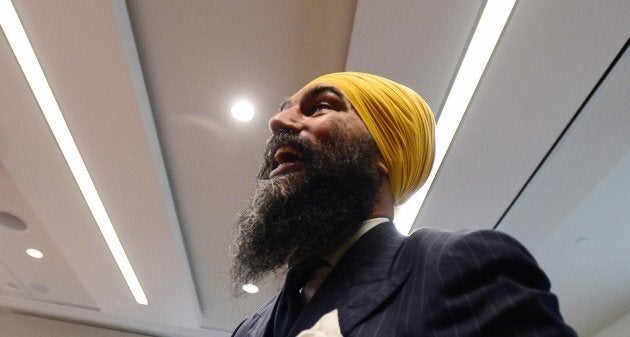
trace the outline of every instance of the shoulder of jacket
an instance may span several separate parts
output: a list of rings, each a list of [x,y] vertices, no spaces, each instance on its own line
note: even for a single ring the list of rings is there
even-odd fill
[[[507,234],[499,231],[487,229],[479,230],[460,230],[454,231],[428,227],[421,228],[411,233],[407,240],[414,246],[422,248],[423,247],[433,249],[440,247],[447,248],[454,245],[456,246],[463,243],[501,241],[513,246],[522,247],[518,241]]]
[[[434,256],[451,251],[459,251],[464,248],[470,255],[480,251],[484,252],[489,249],[495,252],[514,257],[519,256],[528,259],[534,259],[530,252],[519,241],[508,234],[500,231],[488,229],[478,230],[464,230],[452,231],[434,228],[421,228],[412,233],[408,239],[410,246],[417,252],[427,253],[431,252],[430,256]]]

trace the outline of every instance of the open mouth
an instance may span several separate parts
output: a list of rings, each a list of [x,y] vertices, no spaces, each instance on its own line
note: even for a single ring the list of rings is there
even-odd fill
[[[270,176],[271,177],[295,171],[301,168],[304,164],[305,156],[303,152],[293,147],[284,145],[279,147],[275,150],[273,158],[274,158],[272,169]]]

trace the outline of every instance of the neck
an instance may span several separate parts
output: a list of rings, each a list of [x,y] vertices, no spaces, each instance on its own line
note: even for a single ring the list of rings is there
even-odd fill
[[[389,183],[389,181],[386,176],[381,181],[378,192],[377,198],[375,203],[370,214],[370,218],[375,218],[382,217],[390,219],[388,220],[393,220],[394,214],[394,200]]]

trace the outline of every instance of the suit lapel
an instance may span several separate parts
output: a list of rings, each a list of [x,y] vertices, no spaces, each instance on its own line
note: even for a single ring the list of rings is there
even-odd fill
[[[339,309],[339,317],[342,334],[345,335],[390,297],[405,281],[409,274],[409,269],[395,265],[395,259],[406,237],[398,233],[393,224],[389,222],[377,226],[363,236],[348,250],[323,283],[311,301],[298,318],[290,334],[292,336],[313,325],[325,314],[336,308]]]
[[[406,273],[401,273],[394,275],[387,279],[377,281],[372,283],[356,285],[350,289],[344,299],[343,303],[339,309],[340,330],[345,334],[353,329],[392,295],[406,280],[409,274],[408,270]]]
[[[252,316],[250,325],[251,327],[242,331],[247,331],[246,337],[264,337],[266,332],[267,328],[274,311],[277,304],[278,296],[276,296],[268,302],[261,310]],[[240,336],[239,334],[235,334],[236,337]]]

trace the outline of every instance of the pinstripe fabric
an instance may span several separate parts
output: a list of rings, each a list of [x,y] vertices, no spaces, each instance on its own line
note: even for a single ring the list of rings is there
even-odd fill
[[[576,336],[572,329],[562,321],[555,295],[549,292],[550,283],[532,257],[517,241],[504,234],[494,231],[461,232],[455,233],[423,228],[408,237],[401,236],[390,222],[378,226],[367,233],[345,254],[297,319],[289,335],[294,336],[313,325],[321,316],[335,308],[339,309],[339,320],[343,336],[413,336],[442,337],[499,336],[534,336],[545,337]],[[237,329],[233,336],[263,337],[274,308],[274,298]]]

